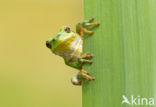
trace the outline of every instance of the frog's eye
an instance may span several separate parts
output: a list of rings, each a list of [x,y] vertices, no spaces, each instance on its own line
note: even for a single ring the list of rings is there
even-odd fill
[[[65,32],[70,33],[70,28],[69,27],[65,27],[64,31],[65,29]]]

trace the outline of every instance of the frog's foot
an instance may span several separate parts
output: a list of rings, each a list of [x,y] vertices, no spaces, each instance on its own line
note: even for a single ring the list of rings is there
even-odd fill
[[[82,79],[85,79],[89,81],[94,80],[95,80],[95,78],[88,75],[84,73],[80,72],[77,74],[77,75],[71,78],[71,81],[73,85],[81,85],[82,83]]]
[[[79,62],[81,65],[82,66],[84,65],[82,64],[89,63],[87,64],[92,64],[94,62],[92,60],[88,59],[81,58],[80,57]],[[81,67],[80,66],[80,68],[81,68]]]
[[[95,80],[95,78],[90,76],[91,75],[84,74],[86,73],[81,73],[83,79],[85,79],[89,81],[94,80]]]
[[[81,58],[84,59],[88,59],[93,57],[93,55],[89,53],[84,53],[86,54],[82,54]]]
[[[95,18],[90,18],[89,20],[81,22],[76,25],[76,29],[77,33],[81,36],[82,39],[83,37],[83,33],[92,34],[95,32],[91,31],[87,30],[88,26],[89,27],[99,26],[101,24],[97,23],[91,23],[94,19]]]

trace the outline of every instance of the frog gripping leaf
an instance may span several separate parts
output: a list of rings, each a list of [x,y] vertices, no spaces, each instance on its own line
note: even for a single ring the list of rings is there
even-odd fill
[[[69,27],[63,27],[61,28],[59,33],[54,37],[53,38],[49,38],[46,42],[46,46],[55,54],[60,56],[64,58],[65,64],[74,68],[78,69],[80,71],[77,75],[72,78],[71,77],[71,82],[75,85],[81,85],[82,83],[82,79],[85,79],[89,81],[94,80],[94,77],[91,77],[88,72],[82,69],[82,67],[85,63],[92,64],[92,60],[89,60],[93,57],[92,55],[88,53],[84,53],[82,52],[83,42],[83,33],[92,34],[95,32],[91,31],[90,31],[86,28],[91,27],[93,27],[101,25],[98,23],[93,23],[91,22],[95,19],[94,18],[90,18],[89,20],[81,22],[76,25],[76,33],[72,31],[71,31]]]

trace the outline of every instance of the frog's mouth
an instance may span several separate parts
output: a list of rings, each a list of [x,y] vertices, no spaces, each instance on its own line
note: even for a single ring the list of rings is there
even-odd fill
[[[46,41],[46,46],[51,49],[52,47],[50,43],[51,42]]]

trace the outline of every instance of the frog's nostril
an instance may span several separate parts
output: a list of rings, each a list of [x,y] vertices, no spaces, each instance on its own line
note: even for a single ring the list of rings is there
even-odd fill
[[[47,40],[46,45],[47,47],[51,49],[51,45]]]

